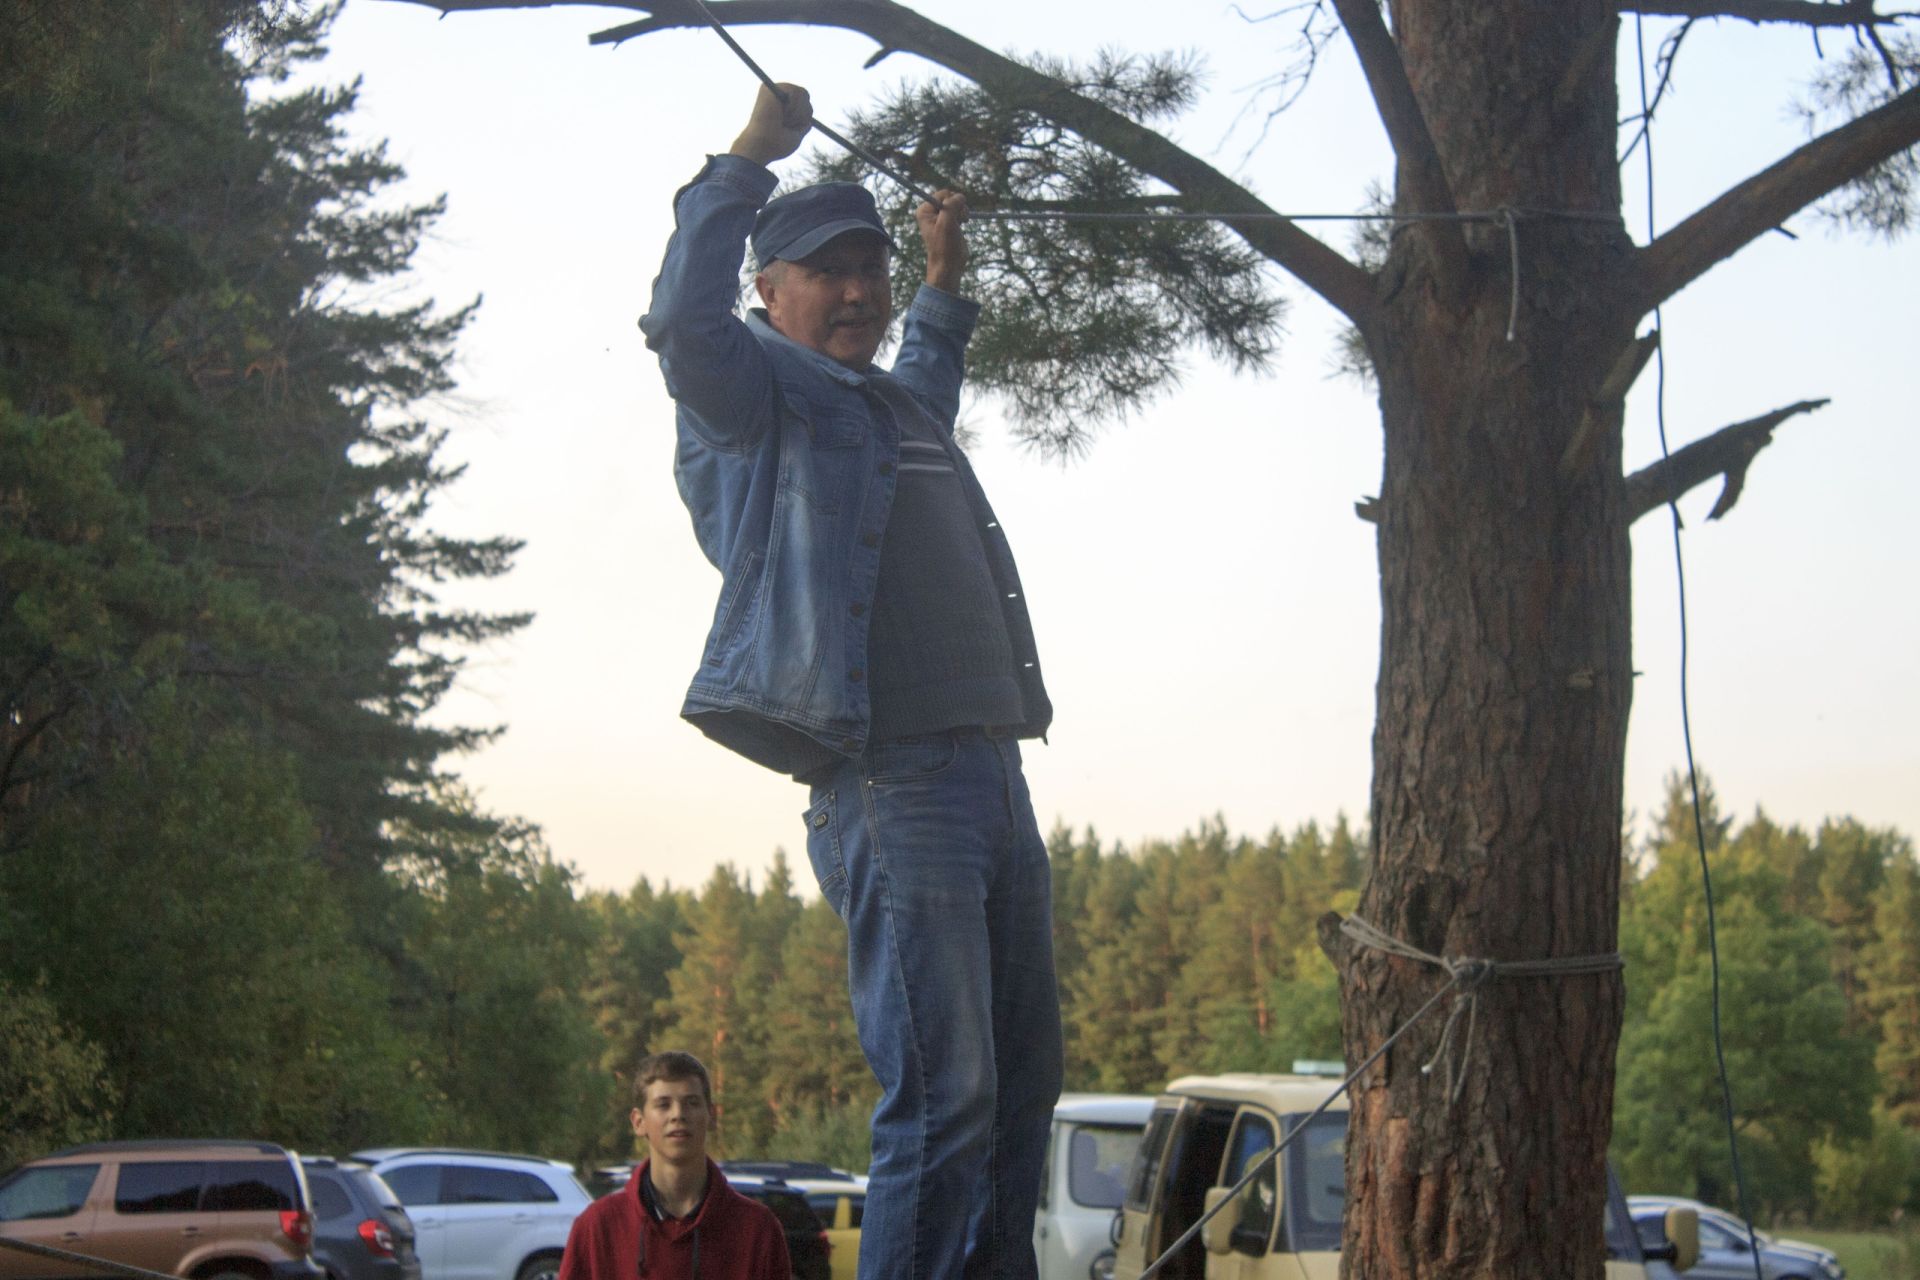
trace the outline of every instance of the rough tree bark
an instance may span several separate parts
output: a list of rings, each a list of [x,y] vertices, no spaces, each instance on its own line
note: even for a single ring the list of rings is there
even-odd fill
[[[1562,211],[1584,216],[1525,216],[1517,226],[1522,270],[1512,339],[1509,233],[1494,223],[1422,222],[1401,227],[1384,268],[1372,274],[1284,220],[1227,224],[1348,317],[1363,335],[1377,375],[1386,449],[1382,493],[1362,513],[1377,521],[1382,613],[1371,813],[1374,858],[1358,912],[1381,929],[1429,953],[1510,961],[1593,955],[1616,947],[1625,736],[1632,694],[1629,523],[1674,493],[1723,474],[1734,497],[1754,454],[1803,403],[1722,432],[1629,482],[1622,474],[1622,397],[1652,346],[1634,330],[1648,310],[1796,211],[1920,140],[1920,91],[1912,90],[1803,147],[1640,249],[1622,224],[1613,61],[1621,11],[1872,28],[1896,21],[1863,0],[1842,5],[1786,0],[1390,0],[1391,30],[1375,0],[1335,0],[1397,154],[1396,211]],[[1370,1280],[1559,1277],[1597,1280],[1622,983],[1611,975],[1498,981],[1481,990],[1472,1066],[1457,1102],[1419,1069],[1438,1045],[1439,1023],[1416,1029],[1354,1092],[1343,1273]],[[889,0],[715,0],[723,21],[836,25],[925,58],[1074,130],[1209,210],[1267,211],[1252,193],[1160,136]],[[1445,981],[1435,970],[1352,946],[1322,929],[1340,973],[1348,1061],[1365,1058]],[[595,37],[610,42],[703,21],[688,5],[626,4],[648,15]],[[445,11],[566,4],[571,0],[411,0]]]
[[[1378,316],[1363,329],[1378,373],[1387,459],[1378,509],[1382,620],[1371,812],[1375,858],[1358,913],[1386,932],[1430,953],[1514,960],[1607,953],[1616,948],[1624,747],[1631,688],[1629,519],[1620,499],[1620,402],[1593,407],[1602,381],[1632,340],[1639,313],[1624,285],[1633,250],[1619,221],[1524,221],[1520,305],[1511,343],[1507,237],[1499,227],[1447,225],[1467,243],[1469,287],[1450,305],[1437,256],[1407,235],[1395,242]],[[1619,975],[1495,982],[1481,991],[1471,1069],[1457,1103],[1419,1069],[1435,1048],[1438,1024],[1412,1034],[1352,1097],[1344,1271],[1357,1277],[1599,1276],[1603,1255],[1598,1239],[1622,993]],[[1595,65],[1573,91],[1554,92],[1591,42],[1613,47],[1618,18],[1602,0],[1523,7],[1448,0],[1393,6],[1398,61],[1424,112],[1436,157],[1461,206],[1619,213],[1617,106],[1610,61]],[[1356,1060],[1384,1040],[1430,995],[1442,975],[1403,960],[1336,945],[1348,1056]],[[1350,31],[1379,20],[1370,0],[1340,0]],[[1581,422],[1601,415],[1575,467],[1560,467]]]

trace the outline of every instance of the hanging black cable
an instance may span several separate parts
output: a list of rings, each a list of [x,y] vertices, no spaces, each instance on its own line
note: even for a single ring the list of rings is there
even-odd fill
[[[1687,774],[1706,909],[1711,976],[1711,1018],[1713,1042],[1738,1213],[1746,1227],[1755,1280],[1765,1280],[1757,1240],[1749,1211],[1735,1125],[1735,1110],[1724,1047],[1721,999],[1722,976],[1717,944],[1717,928],[1711,871],[1708,858],[1697,772],[1691,735],[1688,672],[1689,647],[1686,590],[1678,494],[1670,489],[1667,500],[1670,513],[1678,595],[1680,652],[1679,659],[1680,704]],[[1643,20],[1637,13],[1635,19],[1647,202],[1647,234],[1650,241],[1656,233],[1652,112],[1647,83]],[[1654,307],[1654,325],[1662,340],[1656,348],[1656,420],[1663,459],[1670,457],[1665,418],[1665,346],[1660,307]]]

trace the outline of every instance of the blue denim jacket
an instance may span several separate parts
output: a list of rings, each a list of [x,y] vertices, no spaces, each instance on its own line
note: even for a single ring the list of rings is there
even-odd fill
[[[642,328],[677,406],[676,479],[702,551],[722,573],[721,590],[700,664],[681,714],[718,742],[770,768],[800,776],[865,749],[870,725],[866,648],[871,603],[895,487],[900,433],[892,414],[865,384],[889,376],[906,386],[943,427],[1001,594],[1028,723],[1014,727],[1020,736],[1041,736],[1051,720],[1028,611],[1005,534],[952,435],[964,370],[963,355],[979,305],[932,287],[922,287],[905,316],[902,343],[892,371],[859,373],[780,335],[756,312],[743,321],[734,312],[746,239],[776,180],[766,168],[737,156],[716,155],[675,198],[676,223]]]

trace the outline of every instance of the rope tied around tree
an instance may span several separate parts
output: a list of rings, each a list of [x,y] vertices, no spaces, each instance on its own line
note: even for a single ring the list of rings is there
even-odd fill
[[[1477,1018],[1477,1002],[1480,989],[1495,978],[1565,977],[1618,972],[1624,968],[1624,957],[1618,952],[1535,960],[1501,961],[1484,958],[1435,955],[1392,936],[1358,915],[1350,914],[1340,921],[1340,932],[1348,939],[1363,946],[1440,969],[1450,977],[1447,989],[1457,993],[1432,1057],[1420,1068],[1423,1076],[1432,1076],[1437,1068],[1444,1069],[1449,1103],[1457,1102],[1472,1058]],[[1456,1032],[1464,1016],[1465,1028],[1456,1043]]]

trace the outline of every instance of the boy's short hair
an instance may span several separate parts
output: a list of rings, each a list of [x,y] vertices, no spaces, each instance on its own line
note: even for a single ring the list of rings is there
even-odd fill
[[[648,1087],[654,1082],[696,1079],[701,1083],[704,1098],[709,1108],[713,1105],[711,1078],[705,1066],[692,1054],[681,1051],[665,1051],[645,1056],[636,1066],[633,1082],[633,1100],[636,1107],[644,1107]]]

